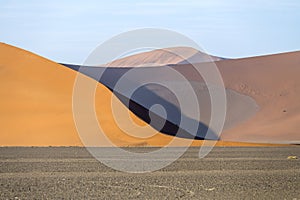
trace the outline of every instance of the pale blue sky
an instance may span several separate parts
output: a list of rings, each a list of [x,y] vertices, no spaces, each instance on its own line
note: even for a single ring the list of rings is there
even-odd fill
[[[92,50],[101,43],[113,36],[122,32],[140,28],[164,28],[176,31],[189,37],[198,43],[208,53],[219,56],[233,58],[300,50],[300,0],[253,0],[249,1],[245,0],[165,0],[131,0],[123,1],[119,0],[113,1],[62,1],[54,0],[50,1],[30,0],[0,0],[0,41],[23,48],[58,62],[76,63],[81,64]]]

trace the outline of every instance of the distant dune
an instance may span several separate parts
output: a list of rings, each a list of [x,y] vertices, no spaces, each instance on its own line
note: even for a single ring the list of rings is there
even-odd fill
[[[151,66],[152,64],[156,66],[160,66],[172,64],[187,64],[189,63],[185,60],[188,59],[190,63],[199,62],[203,62],[216,61],[223,60],[223,58],[212,56],[208,57],[206,54],[195,49],[190,47],[175,47],[171,48],[159,49],[147,52],[137,54],[118,59],[114,61],[107,64],[107,66],[112,67],[132,67]]]
[[[73,86],[76,76],[76,72],[61,65],[21,49],[1,43],[0,48],[0,76],[2,83],[0,87],[0,106],[1,110],[0,117],[0,146],[81,146],[82,144],[76,130],[72,114],[72,98]],[[300,52],[293,52],[284,54],[232,60],[224,60],[214,57],[223,77],[227,89],[254,99],[260,109],[255,114],[225,130],[221,137],[223,140],[236,142],[218,142],[218,145],[232,145],[237,146],[260,145],[256,144],[238,143],[238,142],[291,143],[300,141],[299,127],[300,111],[300,81],[297,77],[300,71]],[[96,111],[98,119],[107,136],[118,146],[163,146],[169,143],[174,137],[160,133],[148,138],[142,139],[127,135],[121,130],[114,121],[111,109],[111,101],[112,95],[111,91],[99,83],[96,93]],[[121,66],[135,65],[140,66],[144,63],[155,61],[155,56],[147,52],[112,62],[116,65]],[[190,66],[178,57],[174,57],[163,54],[158,61],[160,65],[169,64],[179,64],[173,67],[188,74]],[[131,113],[134,122],[142,126],[147,124]],[[181,146],[188,139],[176,138],[176,146]],[[187,52],[191,57],[198,54],[192,50]],[[201,145],[203,141],[193,141],[193,145]],[[126,108],[119,101],[117,107]],[[154,55],[161,54],[158,49]],[[148,127],[151,131],[156,132],[152,128]],[[132,135],[139,135],[133,131]],[[137,57],[143,57],[140,61]],[[138,59],[139,63],[133,63]]]

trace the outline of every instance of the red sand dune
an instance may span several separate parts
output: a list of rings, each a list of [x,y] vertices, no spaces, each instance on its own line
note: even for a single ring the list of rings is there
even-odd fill
[[[77,73],[58,64],[21,49],[1,43],[0,48],[0,77],[2,81],[0,88],[1,97],[0,102],[1,111],[0,118],[0,146],[57,146],[82,145],[75,128],[72,115],[72,94],[74,81]],[[222,139],[234,141],[267,142],[283,143],[300,141],[300,137],[297,131],[300,127],[297,123],[300,119],[299,92],[299,81],[296,77],[300,70],[300,52],[290,53],[252,58],[232,60],[224,60],[216,62],[223,76],[226,87],[253,98],[261,109],[251,118],[228,129],[222,135]],[[118,146],[164,146],[174,138],[157,132],[155,136],[143,139],[130,136],[121,131],[114,121],[110,105],[112,94],[108,89],[99,83],[96,93],[96,108],[97,116],[108,137]],[[218,142],[218,145],[234,145],[239,146],[260,144],[253,144],[229,142]],[[131,113],[133,120],[142,126],[147,125]],[[180,138],[176,140],[176,145],[184,144],[186,140]],[[192,145],[200,145],[203,141],[194,141]],[[182,69],[188,69],[188,65],[178,65]],[[122,109],[126,109],[119,101],[118,106]],[[140,64],[144,61],[143,54],[137,56],[143,58]],[[176,60],[175,63],[179,63],[183,60]],[[123,67],[127,63],[123,60]],[[135,136],[140,133],[131,133]],[[164,64],[165,58],[160,63]],[[168,64],[173,63],[168,60]]]
[[[257,142],[278,143],[300,143],[300,135],[299,131],[300,127],[300,81],[298,77],[300,73],[300,51],[294,52],[271,55],[239,59],[218,60],[216,56],[211,59],[217,60],[215,63],[219,69],[223,78],[226,89],[232,90],[238,93],[249,97],[255,101],[259,108],[255,115],[247,117],[241,122],[232,126],[224,131],[221,136],[221,140],[230,141]],[[184,61],[175,60],[174,63],[178,62],[178,64],[172,66],[177,70],[188,77],[190,81],[195,80],[199,81],[201,79],[189,64],[180,64]],[[131,66],[137,63],[141,63],[146,62],[151,52],[146,53],[142,53],[128,59],[124,58],[118,61],[113,62],[125,66]],[[245,112],[241,108],[240,101],[233,101],[229,105],[229,110],[235,118],[244,118]],[[160,79],[168,79],[169,77],[162,75],[158,75]],[[169,64],[170,60],[163,63],[165,59],[158,62],[161,64]],[[199,57],[193,62],[202,62]],[[134,57],[135,63],[131,61]],[[203,63],[198,66],[207,65]],[[154,56],[158,53],[154,51]]]
[[[227,60],[216,63],[220,70],[224,80],[226,87],[234,90],[251,97],[256,101],[260,109],[251,119],[231,129],[225,131],[222,135],[222,139],[226,140],[243,141],[249,141],[253,142],[258,141],[289,143],[300,143],[300,137],[300,81],[299,77],[300,71],[300,51],[288,53],[233,60]]]

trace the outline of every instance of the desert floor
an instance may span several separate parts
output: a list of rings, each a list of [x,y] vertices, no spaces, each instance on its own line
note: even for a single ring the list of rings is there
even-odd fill
[[[300,159],[287,159],[288,156],[294,155],[300,157],[300,147],[294,146],[292,147],[215,147],[209,155],[202,159],[198,158],[199,147],[191,147],[182,157],[172,164],[161,170],[154,172],[142,174],[134,174],[116,171],[107,167],[91,156],[85,148],[77,147],[0,147],[0,199],[130,199],[172,199],[176,198],[195,199],[300,199]],[[141,148],[127,148],[131,151],[150,151],[155,149],[139,147]]]

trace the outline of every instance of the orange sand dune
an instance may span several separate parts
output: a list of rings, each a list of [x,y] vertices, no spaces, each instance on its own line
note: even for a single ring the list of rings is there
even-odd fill
[[[63,146],[82,145],[81,141],[77,133],[72,114],[72,98],[73,86],[75,79],[77,73],[72,70],[41,57],[21,49],[1,43],[0,46],[0,76],[1,80],[0,93],[1,94],[0,105],[1,112],[0,117],[0,146]],[[129,136],[122,132],[114,122],[110,107],[110,102],[112,93],[102,85],[97,83],[98,87],[96,94],[96,98],[100,100],[96,105],[99,119],[103,128],[115,144],[120,146],[141,145],[148,145],[148,141],[142,140]],[[170,137],[159,134],[153,138],[149,138],[150,144],[159,145],[165,141],[169,142]],[[138,118],[132,116],[137,123],[144,124]],[[90,81],[94,82],[91,78]]]
[[[73,123],[72,114],[72,92],[73,82],[76,75],[71,70],[64,68],[53,62],[23,50],[1,43],[0,46],[0,77],[1,81],[0,90],[1,97],[0,102],[0,108],[1,112],[0,119],[0,145],[7,146],[22,146],[35,145],[39,146],[58,145],[80,145],[81,143]]]

